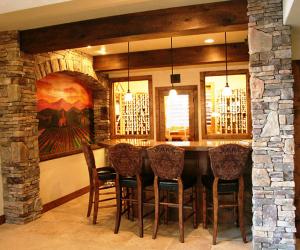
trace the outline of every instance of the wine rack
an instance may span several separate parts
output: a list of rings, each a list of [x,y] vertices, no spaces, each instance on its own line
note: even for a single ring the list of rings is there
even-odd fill
[[[149,99],[149,95],[146,93],[134,93],[132,101],[126,102],[125,99],[125,93],[119,93],[118,99],[120,107],[119,110],[119,115],[116,116],[116,134],[121,135],[150,135],[150,120]]]
[[[233,89],[230,97],[223,96],[222,91],[218,96],[215,103],[217,111],[219,115],[215,117],[216,121],[216,133],[221,134],[247,134],[247,102],[246,91],[242,89]]]

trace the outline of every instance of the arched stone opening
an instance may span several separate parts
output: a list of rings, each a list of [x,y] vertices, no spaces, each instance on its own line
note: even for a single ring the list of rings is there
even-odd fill
[[[40,178],[38,140],[38,125],[36,103],[36,80],[55,72],[63,72],[70,75],[77,76],[83,80],[88,82],[93,89],[95,101],[94,100],[95,142],[105,139],[109,136],[108,132],[109,124],[108,115],[109,93],[107,88],[108,84],[107,78],[103,75],[96,75],[92,66],[92,58],[80,52],[70,50],[34,55],[26,54],[20,51],[17,31],[9,31],[5,32],[0,32],[0,45],[4,45],[0,48],[1,57],[0,61],[5,65],[0,70],[0,96],[1,100],[0,111],[1,116],[0,129],[1,172],[3,184],[3,203],[5,217],[7,223],[23,224],[34,220],[40,216],[42,207],[40,199],[40,190],[39,186]]]
[[[83,140],[92,143],[98,140],[102,140],[108,137],[108,126],[99,126],[99,122],[108,121],[101,113],[106,107],[106,91],[101,82],[90,76],[80,72],[70,71],[60,71],[48,74],[44,77],[36,81],[37,95],[37,118],[39,121],[38,128],[39,132],[39,154],[42,161],[74,154],[81,152],[81,147],[80,142]]]

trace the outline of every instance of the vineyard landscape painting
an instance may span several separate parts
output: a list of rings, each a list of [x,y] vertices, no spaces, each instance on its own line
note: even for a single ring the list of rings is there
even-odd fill
[[[86,141],[91,142],[93,137],[92,133],[93,129],[93,103],[92,94],[90,90],[73,77],[60,73],[55,73],[47,76],[37,82],[37,103],[39,126],[39,143],[40,157],[42,160],[61,156],[73,153],[77,151],[81,148],[81,142]]]

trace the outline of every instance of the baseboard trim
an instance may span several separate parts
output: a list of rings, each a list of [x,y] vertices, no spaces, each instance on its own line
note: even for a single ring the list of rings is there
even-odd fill
[[[4,224],[5,222],[5,215],[1,215],[0,218],[0,225]]]
[[[89,186],[88,186],[86,187],[85,187],[69,194],[67,195],[50,202],[43,205],[42,213],[44,213],[61,205],[68,202],[85,194],[89,192]]]

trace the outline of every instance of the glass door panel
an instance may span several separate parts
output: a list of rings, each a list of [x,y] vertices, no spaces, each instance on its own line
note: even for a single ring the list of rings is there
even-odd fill
[[[169,141],[188,141],[190,136],[189,119],[189,95],[177,95],[176,97],[164,96],[165,116],[165,139]]]
[[[189,85],[187,86],[181,86],[176,88],[178,95],[173,98],[169,96],[170,87],[160,87],[156,88],[156,139],[159,141],[191,141],[198,140],[198,124],[197,97],[198,97],[197,90],[197,86]]]

